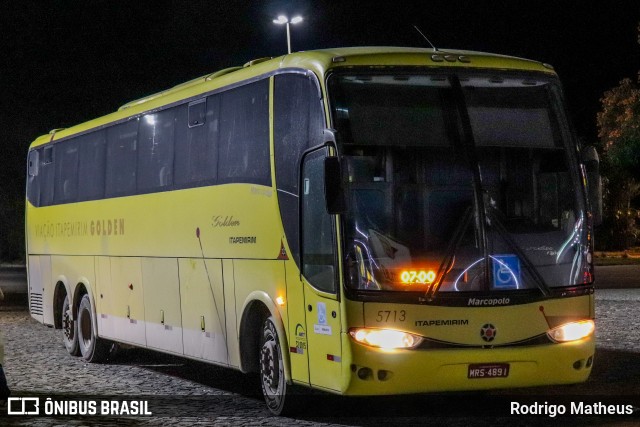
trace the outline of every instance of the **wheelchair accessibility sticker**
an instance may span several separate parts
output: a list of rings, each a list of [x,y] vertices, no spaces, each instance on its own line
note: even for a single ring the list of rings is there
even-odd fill
[[[493,266],[493,287],[499,289],[516,289],[520,287],[521,283],[521,271],[519,259],[516,255],[510,254],[505,254],[501,255],[491,255]]]

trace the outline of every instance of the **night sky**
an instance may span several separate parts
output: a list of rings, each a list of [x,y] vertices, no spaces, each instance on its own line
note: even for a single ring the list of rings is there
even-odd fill
[[[595,116],[602,94],[625,77],[636,78],[640,65],[637,27],[640,20],[640,2],[633,0],[582,1],[578,0],[502,0],[394,1],[390,2],[339,0],[309,1],[248,1],[240,2],[215,0],[153,1],[99,1],[3,0],[0,5],[1,60],[0,65],[0,104],[2,156],[0,171],[0,190],[3,196],[22,195],[24,187],[26,149],[32,140],[51,129],[65,127],[114,111],[122,104],[222,68],[242,64],[254,58],[286,54],[286,35],[284,27],[271,23],[278,14],[303,15],[305,22],[291,27],[293,50],[362,45],[428,46],[412,26],[417,24],[437,47],[479,50],[524,57],[554,64],[563,82],[575,124],[581,137],[590,143],[596,139]]]

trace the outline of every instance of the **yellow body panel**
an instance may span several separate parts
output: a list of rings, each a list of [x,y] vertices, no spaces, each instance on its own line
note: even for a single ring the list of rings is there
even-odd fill
[[[340,304],[336,299],[315,290],[304,279],[305,303],[307,307],[306,316],[309,368],[310,383],[314,386],[328,390],[341,392],[343,358],[342,345],[340,336],[343,326],[340,313]]]
[[[28,264],[29,290],[29,294],[42,294],[42,301],[34,301],[30,298],[30,310],[33,317],[39,321],[47,325],[54,325],[54,312],[52,304],[43,304],[43,302],[52,300],[54,298],[53,293],[52,281],[51,256],[28,256],[27,260]],[[69,289],[69,283],[63,284]]]
[[[144,306],[147,343],[149,347],[181,354],[183,350],[182,333],[181,335],[182,321],[181,298],[179,286],[178,263],[175,259],[167,258],[143,258],[142,263],[142,277],[144,285]]]
[[[224,293],[222,279],[222,265],[220,260],[179,259],[181,307],[184,342],[184,354],[195,358],[209,360],[222,364],[228,364],[226,344],[226,335]]]
[[[28,204],[27,209],[27,238],[30,254],[44,254],[130,256],[217,258],[273,258],[279,253],[282,234],[282,229],[273,189],[262,186],[241,184],[225,185],[77,203],[36,208]],[[236,238],[251,237],[244,241]]]
[[[146,337],[144,321],[145,317],[141,263],[141,259],[137,257],[112,257],[104,260],[101,266],[101,280],[98,286],[98,292],[102,303],[101,310],[96,313],[106,322],[113,322],[105,335],[109,338],[120,339],[128,343],[146,346]],[[104,275],[103,268],[108,266],[110,270],[110,276]]]
[[[288,320],[289,338],[289,346],[292,380],[301,384],[309,385],[309,358],[308,333],[305,320],[306,306],[304,302],[304,290],[300,278],[300,272],[294,262],[285,262],[287,289],[287,296],[286,307]]]

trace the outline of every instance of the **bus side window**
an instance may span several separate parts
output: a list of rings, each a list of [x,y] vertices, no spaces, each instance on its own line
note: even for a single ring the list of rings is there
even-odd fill
[[[278,189],[297,195],[299,164],[302,154],[307,149],[320,144],[324,126],[320,100],[318,96],[318,90],[310,78],[301,74],[284,74],[275,76],[274,126],[276,177]]]
[[[101,199],[104,195],[105,187],[106,138],[106,131],[102,130],[79,137],[79,154],[78,177],[78,199],[81,201]]]
[[[218,148],[219,163],[218,178],[221,183],[234,183],[239,182],[270,186],[271,180],[269,144],[269,79],[264,79],[222,93],[220,113],[220,136]]]
[[[188,106],[188,126],[189,128],[198,126],[202,126],[205,122],[206,116],[206,98],[192,102]]]
[[[40,164],[39,155],[39,150],[33,149],[35,150],[30,151],[28,157],[28,169],[27,192],[27,197],[30,202],[35,206],[39,206],[39,193],[40,195],[38,173]]]
[[[174,142],[175,116],[175,107],[155,113],[143,116],[140,122],[138,136],[137,165],[137,191],[142,193],[173,185]]]
[[[280,211],[286,237],[294,259],[299,265],[299,211],[298,188],[300,165],[300,160],[304,151],[320,144],[324,123],[323,110],[318,88],[313,80],[308,76],[298,73],[287,73],[275,75],[274,102],[274,136],[276,181]]]
[[[53,204],[54,190],[54,150],[52,145],[47,145],[42,150],[41,161],[39,169],[40,195],[40,201],[39,206],[47,206]]]
[[[136,188],[136,158],[138,127],[138,120],[131,120],[131,121],[108,128],[107,133],[107,154],[105,188],[105,197],[111,197],[123,196],[135,194]]]
[[[56,144],[55,147],[57,161],[55,165],[55,176],[54,203],[62,203],[73,202],[77,198],[78,164],[78,139],[71,139]]]
[[[217,184],[219,126],[219,108],[220,94],[208,96],[205,102],[199,102],[199,108],[206,107],[205,116],[203,120],[203,125],[192,126],[188,124],[192,118],[191,108],[184,105],[177,107],[176,112],[175,149],[175,180],[176,186],[181,188]]]

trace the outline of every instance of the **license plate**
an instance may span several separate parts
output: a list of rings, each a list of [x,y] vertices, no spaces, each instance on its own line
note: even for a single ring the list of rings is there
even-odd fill
[[[491,364],[470,364],[468,368],[468,378],[471,379],[502,378],[508,377],[510,365],[506,363],[493,363]]]

